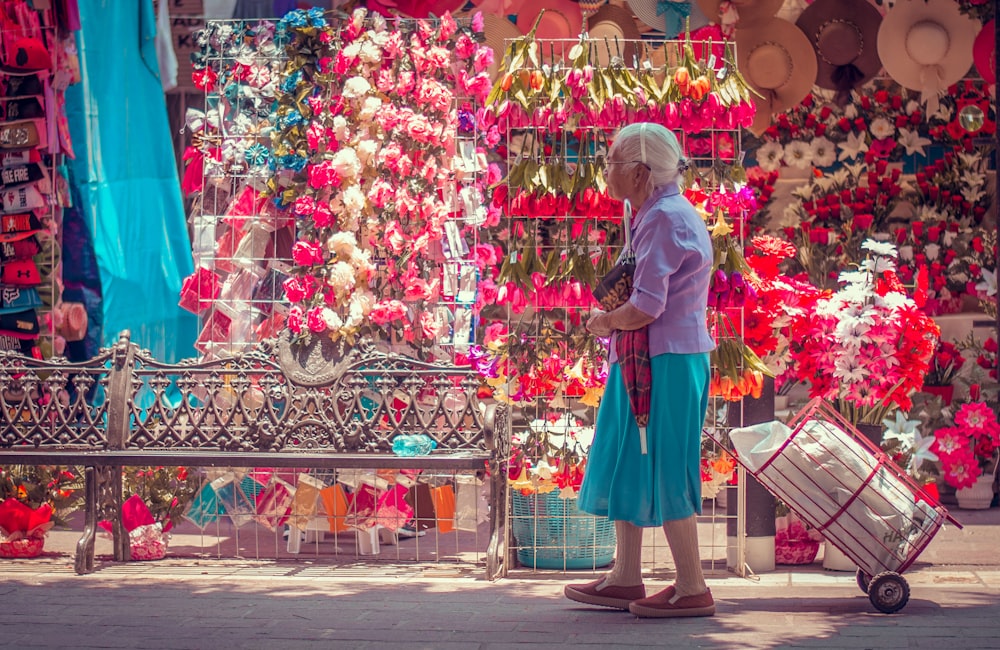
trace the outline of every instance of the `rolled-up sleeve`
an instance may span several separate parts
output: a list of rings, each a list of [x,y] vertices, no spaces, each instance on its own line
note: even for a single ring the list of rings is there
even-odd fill
[[[684,227],[676,223],[656,225],[656,219],[649,219],[636,230],[633,242],[636,259],[636,267],[633,279],[633,290],[629,303],[652,318],[658,318],[665,309],[671,275],[679,268],[685,253],[682,241]]]

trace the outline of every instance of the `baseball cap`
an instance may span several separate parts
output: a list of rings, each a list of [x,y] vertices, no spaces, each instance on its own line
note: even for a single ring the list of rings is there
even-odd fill
[[[33,212],[26,212],[14,214],[0,214],[0,243],[13,242],[28,238],[43,230],[43,224]],[[7,195],[19,192],[18,189],[11,192],[2,192],[0,195],[6,208]]]

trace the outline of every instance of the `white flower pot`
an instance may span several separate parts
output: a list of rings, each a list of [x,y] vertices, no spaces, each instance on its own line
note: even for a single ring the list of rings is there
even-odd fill
[[[979,476],[975,484],[969,487],[957,489],[955,493],[959,508],[964,509],[984,509],[989,508],[993,498],[993,483],[994,479],[992,475]]]
[[[828,541],[824,541],[823,550],[823,560],[822,565],[824,569],[834,571],[854,572],[857,568],[857,565],[832,544]]]

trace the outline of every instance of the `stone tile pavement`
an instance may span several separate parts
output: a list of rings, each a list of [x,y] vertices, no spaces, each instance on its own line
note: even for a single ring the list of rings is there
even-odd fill
[[[1000,648],[1000,508],[986,511],[956,513],[967,527],[943,529],[905,576],[911,587],[910,603],[895,616],[877,613],[849,574],[824,572],[817,564],[803,568],[782,568],[750,580],[722,574],[708,579],[719,608],[714,618],[681,620],[642,620],[623,612],[580,607],[561,598],[563,584],[590,578],[590,572],[531,572],[521,569],[495,584],[484,581],[478,568],[454,564],[356,563],[334,566],[317,559],[262,561],[178,558],[152,563],[104,564],[91,576],[75,576],[71,556],[58,554],[32,561],[0,561],[0,648],[175,648],[179,649],[282,648],[469,648],[486,649],[655,647],[660,648]],[[665,569],[648,572],[647,585],[651,589],[667,584],[670,575]]]

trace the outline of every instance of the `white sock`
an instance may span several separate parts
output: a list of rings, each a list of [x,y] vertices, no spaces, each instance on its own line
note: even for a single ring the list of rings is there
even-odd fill
[[[604,586],[637,586],[643,583],[641,572],[641,561],[643,529],[625,521],[616,521],[616,552],[615,563],[612,569],[605,577]]]
[[[688,518],[665,522],[663,527],[673,558],[676,569],[676,577],[674,585],[678,596],[683,597],[704,594],[707,589],[702,570],[699,552],[696,518],[693,514]]]

